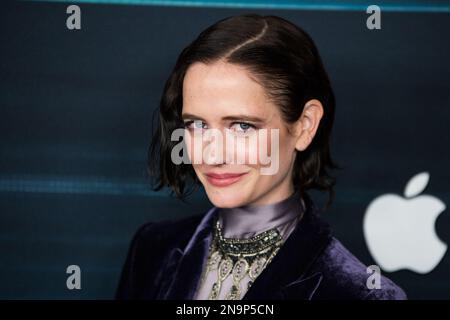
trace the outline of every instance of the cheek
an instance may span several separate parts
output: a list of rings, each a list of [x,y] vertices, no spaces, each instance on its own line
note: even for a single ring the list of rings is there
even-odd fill
[[[293,143],[292,137],[287,135],[284,131],[277,129],[272,129],[267,131],[267,133],[259,138],[258,146],[250,151],[258,154],[258,165],[261,171],[264,172],[263,176],[284,176],[290,168],[292,160],[293,147],[292,143]]]
[[[194,155],[193,148],[194,142],[188,130],[185,129],[184,138],[184,149],[186,152],[189,159],[189,162],[192,166],[198,177],[198,164],[195,164],[194,160],[192,157],[193,153]]]
[[[268,165],[268,158],[272,156],[273,153],[278,153],[278,136],[271,137],[270,130],[261,129],[248,136],[244,137],[228,137],[233,140],[233,143],[227,146],[226,150],[228,158],[233,159],[238,163],[256,167],[261,166]]]
[[[185,147],[191,164],[200,164],[202,159],[202,153],[201,149],[202,145],[202,141],[201,136],[194,134],[192,134],[189,130],[185,129],[184,135]]]
[[[184,135],[185,148],[186,148],[188,155],[188,156],[192,163],[193,161],[192,162],[193,147],[193,140],[188,130],[185,130]]]

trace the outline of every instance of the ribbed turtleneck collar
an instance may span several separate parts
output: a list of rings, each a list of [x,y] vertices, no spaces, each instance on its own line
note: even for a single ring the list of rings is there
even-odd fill
[[[265,205],[248,205],[232,208],[218,208],[220,223],[222,227],[224,237],[229,238],[248,238],[254,235],[269,229],[283,225],[297,217],[304,209],[304,203],[298,190],[287,198],[278,202]]]

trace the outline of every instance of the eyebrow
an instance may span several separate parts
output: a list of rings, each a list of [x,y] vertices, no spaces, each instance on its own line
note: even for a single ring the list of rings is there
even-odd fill
[[[265,120],[261,118],[253,116],[251,116],[243,114],[239,114],[237,115],[233,115],[222,117],[222,121],[231,120],[229,121],[236,120],[241,120],[254,122],[261,123],[265,122]],[[183,112],[182,117],[183,120],[188,119],[196,119],[201,120],[207,122],[202,118],[193,114],[188,113],[184,113]]]

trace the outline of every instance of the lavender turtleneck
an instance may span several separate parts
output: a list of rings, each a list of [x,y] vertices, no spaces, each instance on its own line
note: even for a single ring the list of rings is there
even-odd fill
[[[222,228],[224,238],[249,238],[260,233],[273,228],[278,228],[284,242],[294,229],[298,220],[305,208],[305,204],[298,191],[292,194],[287,198],[275,203],[264,205],[248,205],[232,208],[218,208],[219,220]],[[204,283],[198,288],[194,299],[201,300],[207,299],[213,284],[217,278],[217,270],[209,272],[206,276]],[[224,294],[232,284],[229,278],[223,284],[223,289],[218,299],[224,299]],[[245,293],[245,284],[242,288],[242,297]],[[247,278],[244,283],[249,282]]]
[[[248,205],[232,208],[219,208],[219,218],[225,238],[248,238],[271,228],[283,226],[287,224],[300,214],[303,209],[303,201],[300,196],[299,192],[295,192],[285,199],[275,203],[264,205]]]

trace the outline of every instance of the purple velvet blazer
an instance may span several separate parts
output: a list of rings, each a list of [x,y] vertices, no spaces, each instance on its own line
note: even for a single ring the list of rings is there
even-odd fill
[[[319,210],[309,196],[305,194],[306,213],[268,266],[264,269],[244,296],[242,300],[269,299],[305,299],[309,300],[326,299],[407,299],[405,292],[388,278],[381,276],[381,289],[367,289],[366,282],[369,275],[366,271],[366,266],[347,250],[332,234],[330,227],[319,215]],[[189,300],[193,298],[202,270],[207,258],[208,248],[212,238],[213,221],[218,210],[214,207],[205,214],[194,216],[177,221],[167,221],[144,224],[133,237],[116,293],[116,299]]]

